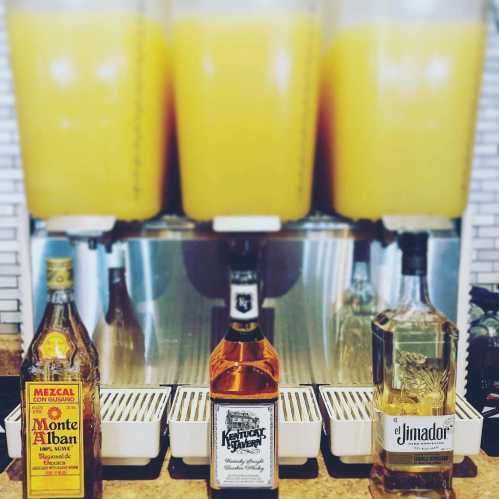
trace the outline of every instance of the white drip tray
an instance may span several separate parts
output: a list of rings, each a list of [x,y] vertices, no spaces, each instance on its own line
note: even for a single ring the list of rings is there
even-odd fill
[[[308,459],[317,457],[320,451],[320,445],[322,420],[315,395],[311,387],[281,387],[279,405],[279,427],[278,431],[279,447],[279,461],[281,465],[304,465]],[[169,423],[170,446],[173,457],[182,458],[186,464],[197,465],[209,463],[208,424],[210,414],[209,388],[205,387],[191,387],[186,386],[178,388],[168,419]]]
[[[171,388],[166,387],[156,388],[101,388],[102,447],[102,459],[104,465],[143,466],[159,455],[161,444],[161,437],[167,429],[166,418],[169,407]],[[8,452],[9,456],[14,459],[21,457],[21,411],[19,405],[5,418]]]
[[[322,402],[326,409],[328,416],[326,423],[326,429],[330,439],[330,448],[333,455],[338,456],[344,463],[367,463],[372,462],[371,453],[371,437],[372,425],[371,408],[373,389],[368,387],[357,388],[320,386],[320,391]],[[455,463],[463,460],[464,456],[479,455],[483,422],[483,418],[462,396],[457,396],[455,439]]]

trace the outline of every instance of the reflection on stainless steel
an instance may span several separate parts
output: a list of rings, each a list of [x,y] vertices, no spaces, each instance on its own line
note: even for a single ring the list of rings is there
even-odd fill
[[[354,243],[354,252],[350,284],[333,307],[330,329],[332,345],[332,350],[334,354],[333,363],[337,367],[332,373],[335,383],[342,384],[349,386],[370,384],[372,380],[372,340],[371,323],[377,313],[381,309],[374,287],[371,282],[370,273],[370,247],[371,241],[358,239]]]
[[[208,383],[208,359],[211,349],[223,332],[227,315],[227,273],[225,247],[222,237],[189,222],[172,224],[158,221],[141,228],[140,233],[128,233],[124,239],[127,255],[127,284],[145,339],[145,383]],[[337,374],[342,366],[335,365],[338,345],[331,336],[333,305],[340,302],[351,281],[353,254],[353,236],[349,225],[322,218],[288,226],[283,232],[269,236],[266,242],[261,265],[263,284],[263,325],[269,338],[273,339],[282,360],[282,383],[338,383]],[[108,296],[104,247],[100,244],[95,251],[81,244],[78,249],[64,238],[49,237],[38,229],[32,237],[35,317],[39,321],[45,305],[44,257],[67,254],[75,258],[76,280],[83,279],[86,285],[78,288],[77,303],[87,328],[92,332],[107,308]],[[452,319],[456,318],[460,242],[458,236],[451,232],[433,233],[430,245],[430,290],[436,306]],[[371,245],[371,281],[380,302],[388,306],[393,305],[399,285],[400,253],[395,243],[385,246],[375,240]],[[357,229],[355,237],[367,237],[360,234]]]

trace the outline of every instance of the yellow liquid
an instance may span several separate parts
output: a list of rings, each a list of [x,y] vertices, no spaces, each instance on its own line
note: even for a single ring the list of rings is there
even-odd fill
[[[39,13],[13,12],[8,21],[27,195],[30,212],[36,217],[45,218],[60,215],[114,215],[124,220],[149,218],[161,210],[165,170],[165,152],[168,133],[170,54],[163,26],[140,15],[116,12],[92,14],[80,12],[70,13]]]
[[[310,204],[318,91],[320,33],[318,21],[313,15],[276,13],[268,16],[190,16],[178,21],[174,30],[176,115],[180,149],[182,192],[185,212],[194,219],[208,220],[218,215],[278,215],[284,220],[300,218],[308,212]]]
[[[477,100],[482,66],[484,31],[480,24],[457,24],[411,24],[369,25],[343,30],[335,35],[324,60],[321,120],[321,130],[328,149],[330,186],[333,199],[332,207],[347,217],[377,219],[385,215],[438,215],[452,217],[460,216],[466,206]]]

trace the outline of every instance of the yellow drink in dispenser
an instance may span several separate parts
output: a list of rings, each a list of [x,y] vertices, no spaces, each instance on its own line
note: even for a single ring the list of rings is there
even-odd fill
[[[28,203],[31,215],[41,218],[68,215],[113,215],[122,220],[144,219],[157,214],[163,203],[166,146],[168,135],[171,55],[165,28],[160,22],[139,13],[120,11],[87,12],[88,11],[13,11],[7,16]]]
[[[481,79],[485,27],[479,22],[379,22],[342,27],[333,34],[323,64],[321,111],[322,142],[327,145],[333,208],[341,214],[356,219],[377,219],[387,215],[436,215],[450,217],[459,217],[466,206],[479,84]]]
[[[173,32],[175,56],[175,96],[183,202],[186,213],[194,219],[208,220],[220,215],[279,215],[283,220],[296,219],[306,215],[310,207],[320,59],[320,29],[318,16],[313,12],[295,12],[271,11],[262,13],[189,13],[176,19]]]

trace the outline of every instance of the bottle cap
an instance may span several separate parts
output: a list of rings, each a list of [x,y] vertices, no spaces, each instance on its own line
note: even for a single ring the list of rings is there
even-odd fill
[[[65,289],[72,288],[73,284],[73,266],[71,258],[67,257],[68,258],[51,258],[47,259],[47,287],[52,290],[57,289]]]
[[[370,246],[371,242],[368,240],[354,240],[354,262],[363,262],[370,263]]]
[[[256,271],[258,262],[256,242],[246,239],[242,240],[236,240],[230,248],[230,266],[232,271]]]
[[[401,234],[398,239],[399,246],[402,251],[402,275],[426,275],[427,271],[427,256],[429,235],[425,232],[407,232]]]

